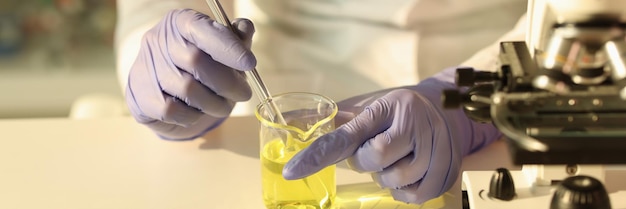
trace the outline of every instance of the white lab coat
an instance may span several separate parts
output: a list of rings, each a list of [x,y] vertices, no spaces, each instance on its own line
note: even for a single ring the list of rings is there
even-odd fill
[[[236,16],[253,19],[257,30],[252,47],[258,60],[258,70],[273,93],[304,90],[321,93],[337,100],[380,89],[404,85],[413,85],[447,67],[462,65],[467,65],[486,70],[494,70],[498,51],[496,42],[504,40],[524,40],[524,23],[514,27],[526,9],[526,0],[312,0],[238,0],[234,2],[221,0],[226,7],[234,6],[236,12],[230,12],[231,20]],[[211,14],[204,0],[134,0],[130,1],[118,1],[119,11],[117,37],[116,41],[120,81],[125,84],[127,72],[136,56],[141,35],[156,23],[168,11],[175,8],[191,8]]]

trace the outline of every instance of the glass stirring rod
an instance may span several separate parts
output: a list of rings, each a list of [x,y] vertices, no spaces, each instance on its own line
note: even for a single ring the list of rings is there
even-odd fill
[[[261,102],[267,101],[270,108],[268,108],[268,115],[272,121],[272,122],[284,125],[287,125],[279,109],[272,99],[271,95],[264,84],[255,68],[249,71],[245,71],[249,84],[254,90],[258,97]],[[235,35],[237,34],[221,5],[218,0],[206,0],[206,1],[215,17],[216,21],[230,29]],[[281,138],[283,143],[285,147],[289,148],[294,145],[286,138]],[[307,178],[302,179],[306,186],[311,191],[313,191],[309,182]],[[321,182],[320,176],[317,176],[316,181]],[[327,189],[324,189],[326,197],[328,197]],[[276,118],[271,117],[276,115]]]
[[[268,101],[270,106],[269,113],[270,119],[274,119],[272,122],[281,124],[286,125],[286,122],[282,116],[281,112],[272,99],[271,95],[260,77],[256,69],[257,68],[245,72],[249,85],[252,87],[260,102]],[[236,35],[236,31],[233,27],[224,10],[218,0],[206,0],[207,3],[215,17],[215,20],[219,23],[225,26],[229,29]],[[277,118],[273,118],[274,115]]]

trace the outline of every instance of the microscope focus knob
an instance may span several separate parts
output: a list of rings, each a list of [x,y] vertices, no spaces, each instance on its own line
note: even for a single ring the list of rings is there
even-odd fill
[[[562,181],[556,189],[555,193],[553,195],[550,208],[553,209],[610,209],[611,207],[610,200],[607,192],[602,183],[598,180],[589,176],[584,176],[575,176],[569,177]]]
[[[508,201],[512,200],[516,195],[514,182],[511,174],[508,169],[504,168],[498,168],[493,174],[491,178],[488,196],[497,199],[501,200]]]
[[[475,81],[474,76],[474,69],[472,68],[457,68],[456,73],[455,81],[458,86],[470,86],[474,85]]]
[[[450,90],[444,90],[442,97],[443,107],[447,109],[451,109],[458,108],[463,104],[463,97],[462,93],[457,90],[453,89],[448,89]]]
[[[457,68],[456,71],[455,77],[455,81],[458,86],[473,86],[475,83],[480,82],[485,82],[494,81],[498,79],[497,73],[481,71],[476,71],[472,68]]]

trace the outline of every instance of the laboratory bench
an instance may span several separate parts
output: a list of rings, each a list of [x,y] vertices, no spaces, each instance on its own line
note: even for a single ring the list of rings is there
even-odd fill
[[[0,208],[38,209],[43,208],[78,208],[85,209],[106,208],[127,209],[214,208],[227,209],[262,208],[258,132],[259,125],[256,119],[250,116],[228,118],[221,126],[198,139],[186,141],[169,141],[158,138],[147,128],[137,123],[130,117],[118,117],[78,120],[66,118],[11,119],[0,120],[0,195]],[[342,208],[421,208],[416,206],[393,201],[389,198],[365,198],[381,192],[368,175],[354,172],[341,162],[337,168],[338,200]],[[498,167],[517,168],[508,162],[504,141],[498,141],[488,147],[466,158],[464,162],[464,170],[492,170]],[[460,179],[455,186],[441,197],[425,204],[423,208],[461,208],[461,192]]]

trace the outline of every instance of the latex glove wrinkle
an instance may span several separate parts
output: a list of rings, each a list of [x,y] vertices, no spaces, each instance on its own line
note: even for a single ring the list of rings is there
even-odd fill
[[[257,61],[249,48],[254,29],[250,20],[238,19],[233,22],[234,27],[238,30],[238,34],[234,34],[227,28],[201,13],[188,9],[171,11],[154,27],[144,35],[138,56],[129,73],[128,83],[126,91],[126,100],[132,114],[138,122],[145,124],[163,138],[176,140],[191,139],[199,136],[221,123],[231,112],[236,102],[248,100],[251,96],[251,90],[246,81],[243,71],[253,69]]]

